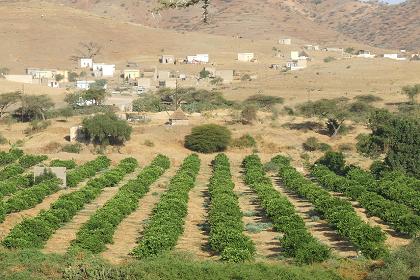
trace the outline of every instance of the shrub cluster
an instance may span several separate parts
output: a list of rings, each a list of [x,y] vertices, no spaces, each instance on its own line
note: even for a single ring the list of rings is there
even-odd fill
[[[25,169],[27,169],[47,159],[48,157],[44,155],[23,155],[20,150],[16,150],[19,155],[16,159],[18,158],[20,162],[16,163],[10,164],[3,168],[0,172],[0,181],[3,181],[9,178],[16,176],[25,172]]]
[[[321,165],[317,165],[312,168],[311,174],[326,189],[342,193],[354,200],[359,202],[362,207],[366,210],[369,215],[380,217],[384,221],[397,231],[408,234],[412,236],[416,235],[420,228],[420,217],[413,214],[411,210],[406,206],[389,200],[374,192],[369,190],[369,188],[372,184],[372,178],[369,173],[365,172],[366,176],[362,177],[362,173],[357,174],[358,180],[351,179],[337,175],[325,166]],[[349,173],[356,175],[353,171]]]
[[[74,187],[79,183],[84,180],[95,175],[98,172],[109,167],[111,160],[105,156],[100,156],[93,160],[88,162],[78,167],[67,173],[67,177],[66,179],[68,188],[69,187]]]
[[[12,149],[8,152],[3,152],[5,151],[0,152],[0,166],[12,163],[18,159],[22,156],[23,156],[23,151],[19,149]]]
[[[230,262],[239,262],[252,259],[255,252],[255,246],[249,237],[244,235],[244,225],[242,219],[242,213],[240,209],[237,195],[233,192],[234,186],[231,176],[229,160],[225,154],[218,154],[213,162],[213,174],[209,181],[210,205],[209,214],[208,218],[210,226],[209,242],[210,248],[221,255],[222,260]]]
[[[198,126],[194,127],[190,135],[185,136],[185,147],[193,151],[204,153],[211,153],[224,151],[228,146],[231,140],[231,133],[228,128],[219,125],[213,124],[205,124]]]
[[[32,176],[32,175],[27,176],[21,175],[16,175],[12,177],[7,179],[0,182],[0,196],[3,195],[3,196],[10,195],[16,192],[21,188],[25,188],[30,186],[32,181],[30,177],[29,176],[33,177]]]
[[[85,223],[77,234],[77,237],[71,245],[75,248],[81,248],[89,251],[93,253],[98,253],[106,250],[106,244],[112,243],[114,233],[117,227],[122,221],[126,217],[133,212],[139,207],[139,199],[145,195],[150,190],[150,185],[154,182],[169,168],[170,164],[169,158],[162,155],[158,155],[149,166],[145,167],[135,179],[130,181],[119,189],[118,193],[93,215],[92,215],[87,223]]]
[[[50,162],[50,167],[64,167],[68,170],[70,169],[74,169],[77,165],[75,161],[73,160],[65,160],[55,159]]]
[[[49,158],[45,155],[23,155],[23,156],[19,158],[19,163],[21,167],[26,169],[35,165]]]
[[[12,248],[42,248],[45,243],[57,229],[61,227],[63,223],[70,221],[72,217],[88,203],[97,197],[105,187],[110,187],[116,185],[126,174],[134,171],[137,166],[137,161],[132,158],[128,158],[121,161],[118,166],[113,169],[108,171],[99,177],[89,181],[86,186],[79,190],[69,194],[62,195],[57,201],[53,203],[50,209],[42,212],[37,216],[33,218],[25,220],[13,228],[9,235],[1,242],[5,247]]]
[[[245,181],[257,194],[262,206],[268,217],[272,220],[275,230],[283,233],[281,240],[282,248],[286,256],[295,258],[298,263],[308,263],[321,262],[329,258],[330,254],[329,248],[322,244],[307,231],[303,220],[295,211],[294,207],[287,198],[276,191],[270,178],[266,176],[262,163],[257,155],[252,155],[245,158],[243,163],[245,170]],[[280,159],[289,162],[285,157]]]
[[[272,159],[279,165],[279,175],[284,183],[285,187],[295,192],[299,195],[307,199],[315,206],[315,210],[322,214],[325,219],[334,227],[339,235],[348,239],[368,258],[375,259],[382,257],[388,253],[384,243],[385,235],[379,227],[371,227],[360,218],[352,207],[351,203],[342,199],[334,197],[325,190],[315,184],[306,178],[287,162],[283,156],[278,156]]]
[[[179,237],[183,232],[184,220],[188,210],[188,193],[194,186],[196,177],[200,167],[200,159],[195,153],[186,157],[182,165],[175,176],[171,180],[169,184],[168,189],[162,196],[159,202],[154,209],[149,223],[145,229],[137,247],[133,250],[132,254],[137,258],[144,258],[158,255],[173,248],[176,244]]]
[[[7,200],[5,202],[5,207],[6,213],[10,213],[17,212],[24,210],[29,209],[42,202],[45,197],[59,190],[61,182],[58,178],[54,178],[49,180],[44,181],[30,188],[20,190],[17,192]]]

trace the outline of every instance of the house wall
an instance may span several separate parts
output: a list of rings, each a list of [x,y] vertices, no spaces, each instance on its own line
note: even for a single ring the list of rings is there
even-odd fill
[[[138,70],[124,70],[124,79],[136,79],[140,77],[140,71]]]
[[[5,79],[9,81],[21,83],[32,84],[33,82],[33,80],[32,75],[5,75]]]
[[[89,58],[84,58],[80,59],[80,67],[83,68],[92,68],[93,66],[93,60]]]
[[[138,78],[137,81],[139,88],[140,86],[145,88],[146,89],[150,89],[151,87],[152,82],[150,78]]]
[[[254,57],[254,53],[238,53],[238,61],[246,62],[250,62]]]
[[[45,173],[43,172],[51,172],[56,175],[58,179],[62,180],[61,188],[65,188],[67,187],[66,182],[66,168],[64,167],[51,167],[35,166],[33,170],[34,174],[34,178],[43,174]]]

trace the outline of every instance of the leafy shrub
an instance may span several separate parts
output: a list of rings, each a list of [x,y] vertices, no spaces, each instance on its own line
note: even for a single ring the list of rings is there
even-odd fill
[[[26,134],[30,134],[39,132],[46,129],[47,127],[51,125],[51,121],[49,120],[37,120],[37,119],[31,121],[28,128],[24,131]]]
[[[83,120],[83,127],[84,133],[88,139],[94,143],[102,146],[111,145],[122,145],[124,142],[129,140],[131,135],[132,129],[128,122],[124,120],[119,119],[115,114],[100,114]]]
[[[101,208],[96,211],[77,233],[77,236],[71,245],[75,248],[81,248],[89,251],[93,253],[98,253],[105,250],[108,243],[112,243],[114,232],[122,220],[138,208],[138,200],[146,194],[150,189],[150,185],[158,179],[170,166],[170,161],[166,156],[158,155],[151,163],[140,172],[136,179],[130,181],[119,189],[118,193]]]
[[[206,70],[205,69],[204,67],[199,73],[200,78],[205,79],[203,78],[208,78],[210,76],[210,72]]]
[[[76,214],[80,210],[88,203],[100,195],[103,188],[115,186],[118,182],[122,180],[125,175],[134,171],[137,165],[137,161],[132,158],[128,158],[121,161],[118,166],[113,169],[106,172],[100,176],[91,180],[80,190],[67,194],[62,195],[47,211],[43,211],[36,217],[24,220],[13,228],[7,237],[3,240],[2,244],[9,248],[41,248],[54,232],[65,223],[71,220]]]
[[[109,167],[111,160],[105,156],[100,156],[93,160],[88,162],[74,169],[67,173],[66,179],[68,188],[69,187],[74,187],[79,183],[84,180],[95,175],[98,172]]]
[[[320,212],[328,222],[334,226],[338,234],[348,239],[368,258],[377,259],[382,257],[387,254],[387,250],[384,244],[386,237],[379,227],[372,227],[366,223],[357,215],[350,202],[339,198],[333,197],[330,193],[316,185],[310,180],[306,178],[293,167],[289,164],[286,164],[281,155],[271,159],[279,164],[279,174],[285,187],[290,190],[296,193],[300,196],[309,200],[315,207],[316,211]]]
[[[372,191],[377,183],[376,181],[369,173],[356,168],[349,171],[347,178],[337,175],[326,167],[322,165],[318,165],[312,168],[311,175],[326,189],[343,193],[352,199],[359,202],[361,206],[365,208],[366,212],[370,215],[379,217],[398,232],[402,232],[411,235],[415,235],[420,228],[420,217],[413,214],[407,206],[391,201]]]
[[[358,101],[366,103],[371,103],[376,102],[384,100],[383,99],[375,95],[371,94],[368,94],[364,95],[359,95],[353,98],[356,99]]]
[[[231,138],[231,133],[226,127],[214,124],[204,124],[206,125],[197,126],[193,128],[191,134],[185,137],[185,147],[193,151],[204,153],[211,153],[223,151],[227,148],[230,142]]]
[[[65,160],[55,159],[50,162],[50,166],[53,167],[66,167],[67,170],[72,169],[74,169],[77,165],[75,161],[73,160]]]
[[[251,105],[263,110],[271,110],[274,106],[278,104],[282,104],[284,102],[284,98],[275,96],[269,96],[261,94],[257,94],[249,97],[244,101],[244,105],[247,106]]]
[[[327,56],[329,57],[326,57],[322,60],[326,63],[328,63],[336,60],[336,58],[331,56]]]
[[[21,167],[25,168],[25,169],[33,166],[49,158],[45,155],[23,155],[23,156],[19,158],[19,163]]]
[[[256,147],[256,140],[249,134],[245,134],[240,137],[236,139],[232,140],[230,145],[233,147],[242,148],[252,148]]]
[[[75,153],[79,154],[82,149],[82,145],[80,143],[76,143],[74,144],[66,144],[66,145],[62,147],[62,151],[68,153]]]
[[[184,220],[188,210],[188,192],[193,188],[200,166],[200,160],[198,156],[194,154],[188,156],[185,160],[175,176],[171,180],[168,186],[168,190],[161,196],[160,200],[153,210],[153,214],[148,223],[139,242],[138,246],[134,249],[132,253],[135,257],[140,259],[158,255],[174,248],[180,235],[183,233]]]
[[[320,144],[317,138],[315,137],[310,137],[303,143],[303,147],[305,151],[315,151],[319,149],[320,145]]]
[[[324,154],[324,156],[319,159],[314,163],[319,164],[321,164],[326,166],[333,171],[338,174],[342,175],[346,173],[346,166],[344,156],[341,152],[337,152],[329,151]]]
[[[353,150],[353,145],[349,143],[343,143],[338,146],[338,150],[341,152],[348,152]]]
[[[286,256],[295,258],[298,263],[311,263],[321,261],[329,258],[330,252],[328,247],[322,244],[307,232],[304,221],[295,211],[293,204],[289,201],[287,197],[279,193],[273,186],[271,179],[265,174],[263,166],[260,159],[257,155],[246,156],[243,162],[245,170],[245,182],[251,189],[255,191],[260,201],[261,206],[265,211],[267,215],[273,223],[274,229],[283,233],[283,237],[281,239],[282,247]],[[290,158],[277,156],[272,162],[277,165],[290,163]],[[317,250],[310,251],[305,248],[315,248],[316,246]]]
[[[239,262],[252,259],[255,252],[255,246],[249,237],[243,235],[244,227],[242,219],[242,213],[239,206],[238,198],[234,192],[234,185],[231,176],[229,160],[225,154],[218,154],[213,162],[213,173],[209,183],[210,203],[208,220],[210,225],[209,242],[211,249],[221,254],[221,259],[230,262]]]
[[[2,151],[1,153],[0,151],[0,166],[12,163],[22,156],[23,156],[23,151],[18,149],[12,149],[7,152]]]
[[[374,158],[378,157],[381,153],[382,152],[382,148],[380,144],[375,142],[373,137],[367,134],[359,134],[356,138],[357,142],[356,145],[356,149],[359,154],[369,157]]]

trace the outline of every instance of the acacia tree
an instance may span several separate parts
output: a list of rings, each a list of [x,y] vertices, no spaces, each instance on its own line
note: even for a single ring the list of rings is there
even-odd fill
[[[315,101],[310,101],[302,104],[298,106],[298,110],[303,114],[308,117],[316,117],[326,119],[326,124],[328,132],[331,137],[335,137],[339,132],[342,127],[344,122],[349,116],[348,105],[346,100],[338,98],[339,99],[323,99]]]
[[[99,43],[95,42],[80,42],[79,45],[79,49],[76,50],[76,55],[71,56],[71,60],[76,61],[77,61],[81,58],[92,58],[92,59],[101,53],[102,49],[102,47]]]
[[[18,110],[21,114],[22,120],[24,119],[28,120],[39,119],[46,120],[45,113],[52,108],[54,104],[50,97],[46,95],[23,95],[21,98],[21,106]]]
[[[208,9],[210,4],[210,0],[158,0],[158,1],[160,5],[159,9],[168,9],[181,8],[185,8],[196,5],[201,4],[201,8],[203,9],[202,18],[203,23],[208,23],[208,16],[209,14]]]
[[[20,99],[22,94],[20,91],[14,91],[16,92],[12,92],[1,94],[0,97],[0,118],[2,117],[5,112],[6,109],[10,106],[17,103]]]
[[[417,97],[420,93],[420,84],[415,84],[417,85],[410,86],[406,86],[402,88],[402,94],[406,95],[409,98],[409,102],[412,104],[416,104],[416,99]]]

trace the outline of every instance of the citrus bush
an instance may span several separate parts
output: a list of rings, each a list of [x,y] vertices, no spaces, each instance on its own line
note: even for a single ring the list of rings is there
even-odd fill
[[[210,200],[210,204],[208,220],[210,225],[209,242],[210,247],[215,251],[221,254],[222,260],[230,262],[240,262],[252,259],[255,252],[255,246],[249,237],[244,235],[244,225],[242,219],[242,213],[240,209],[237,195],[233,192],[234,186],[231,176],[229,160],[225,154],[218,154],[213,162],[213,174],[210,180],[209,186]]]
[[[184,220],[187,214],[188,208],[188,193],[194,186],[196,177],[200,167],[200,159],[195,153],[185,158],[182,165],[175,176],[171,180],[168,186],[168,190],[162,195],[160,201],[153,210],[153,214],[150,219],[137,246],[132,253],[135,257],[140,259],[149,257],[159,255],[174,248],[179,237],[184,232]]]
[[[315,184],[310,180],[306,178],[293,167],[285,161],[283,156],[277,156],[271,160],[279,165],[279,176],[286,188],[309,200],[315,207],[316,211],[320,212],[327,221],[335,228],[338,235],[348,239],[368,258],[377,259],[387,255],[388,251],[384,243],[386,237],[379,227],[372,227],[366,223],[357,215],[350,202],[333,196],[325,190]],[[335,167],[340,166],[334,164]]]
[[[228,146],[230,142],[231,138],[231,133],[226,127],[214,124],[207,124],[199,126],[193,128],[191,134],[185,137],[185,147],[193,151],[204,153],[211,153],[224,151]]]
[[[257,155],[246,156],[243,163],[245,170],[245,182],[257,195],[260,201],[261,206],[265,211],[267,215],[272,221],[275,230],[283,233],[281,240],[282,248],[286,256],[294,258],[299,263],[307,263],[322,262],[330,257],[330,249],[326,246],[322,244],[309,233],[306,228],[303,220],[295,211],[293,204],[284,196],[274,189],[271,179],[265,174],[264,167]],[[290,162],[287,158],[279,158],[278,160],[287,164]]]
[[[136,179],[130,181],[119,189],[118,193],[93,215],[90,218],[88,222],[84,224],[77,234],[76,238],[72,244],[73,248],[81,248],[89,251],[93,253],[98,253],[106,250],[106,244],[112,243],[114,233],[117,227],[122,221],[126,217],[133,212],[139,207],[139,199],[145,195],[149,191],[151,184],[157,180],[170,166],[170,161],[168,157],[159,154],[151,163],[140,172]]]
[[[75,216],[77,212],[83,209],[84,205],[90,202],[97,197],[102,192],[103,188],[114,186],[123,179],[125,175],[134,171],[138,164],[134,158],[128,158],[121,161],[118,166],[106,172],[100,176],[89,181],[86,186],[79,190],[68,194],[63,195],[55,202],[51,206],[47,211],[43,211],[37,216],[33,218],[27,219],[15,226],[6,238],[1,242],[5,247],[12,248],[42,248],[45,243],[58,228]]]

